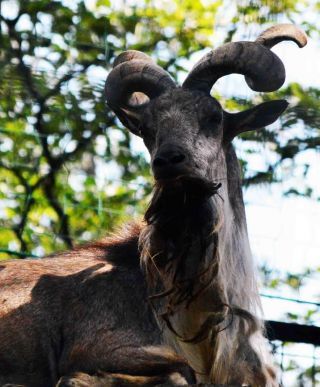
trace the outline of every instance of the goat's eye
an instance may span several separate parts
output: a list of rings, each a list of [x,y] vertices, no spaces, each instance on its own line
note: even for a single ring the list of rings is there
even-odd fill
[[[141,125],[139,128],[140,135],[144,138],[148,138],[148,139],[152,140],[153,137],[154,139],[154,134],[155,136],[153,129],[148,126],[144,125]]]
[[[140,125],[139,128],[139,133],[143,136],[147,135],[148,133],[148,128],[144,125]]]
[[[220,124],[222,118],[220,114],[214,113],[216,114],[211,114],[204,117],[201,121],[201,125],[203,129],[213,129],[218,125]]]

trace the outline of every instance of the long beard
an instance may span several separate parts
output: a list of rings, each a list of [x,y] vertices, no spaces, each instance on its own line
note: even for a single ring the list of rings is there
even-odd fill
[[[219,234],[223,234],[221,227],[223,210],[222,199],[219,194],[220,185],[195,178],[181,178],[156,184],[150,205],[145,215],[146,226],[140,234],[141,263],[149,283],[150,300],[156,314],[173,337],[182,353],[194,367],[199,366],[198,372],[214,383],[244,383],[257,386],[276,385],[274,372],[252,345],[250,340],[256,332],[257,340],[262,340],[261,323],[251,312],[236,305],[230,304],[221,269],[219,250],[224,251],[222,237],[219,245]],[[190,350],[189,344],[194,345]]]
[[[147,226],[143,231],[140,238],[141,258],[150,287],[154,294],[150,296],[152,302],[159,300],[162,305],[162,311],[161,316],[171,331],[177,335],[170,321],[170,317],[180,310],[189,308],[192,303],[210,287],[214,286],[216,290],[216,301],[215,313],[216,325],[222,321],[226,312],[226,305],[223,300],[223,291],[219,288],[218,273],[219,264],[218,243],[218,233],[221,217],[219,210],[214,204],[213,195],[217,195],[221,185],[194,177],[182,177],[177,179],[159,182],[155,185],[153,197],[145,216]],[[197,341],[202,340],[205,333],[200,329],[193,338],[184,338],[184,341]],[[211,318],[211,328],[214,323]]]

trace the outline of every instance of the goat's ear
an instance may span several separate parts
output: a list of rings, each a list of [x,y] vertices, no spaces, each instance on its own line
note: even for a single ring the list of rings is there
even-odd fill
[[[229,143],[236,136],[244,132],[259,129],[271,124],[277,120],[278,118],[288,106],[288,102],[285,100],[277,100],[263,103],[245,111],[237,113],[232,113],[224,112],[224,140]]]
[[[141,137],[140,127],[141,125],[141,121],[144,111],[150,100],[144,93],[134,92],[127,100],[123,106],[114,107],[110,106],[110,107],[114,112],[123,125],[127,128],[133,133]]]
[[[141,118],[142,112],[135,112],[122,108],[115,110],[114,111],[118,118],[124,126],[136,135],[141,136],[140,127]]]

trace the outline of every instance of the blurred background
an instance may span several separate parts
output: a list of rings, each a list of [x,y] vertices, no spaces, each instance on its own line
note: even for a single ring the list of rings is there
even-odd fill
[[[222,1],[200,0],[60,0],[0,0],[0,255],[1,259],[34,257],[38,258],[103,236],[124,222],[141,218],[149,200],[153,182],[150,176],[148,157],[141,140],[128,133],[105,105],[103,95],[104,82],[115,57],[125,49],[137,49],[149,54],[178,81],[182,82],[195,62],[209,50],[229,41],[254,39],[265,29],[277,23],[296,23],[309,35],[308,45],[301,50],[291,42],[284,42],[273,48],[286,65],[287,81],[277,93],[260,94],[252,92],[239,74],[221,78],[212,92],[228,111],[238,111],[269,99],[286,98],[290,103],[289,108],[276,123],[263,130],[245,133],[234,142],[243,170],[243,182],[251,246],[260,272],[262,297],[266,319],[320,326],[320,154],[320,1],[312,0],[228,0]],[[320,386],[320,349],[312,344],[297,344],[273,341],[272,346],[281,371],[280,376],[283,386]]]

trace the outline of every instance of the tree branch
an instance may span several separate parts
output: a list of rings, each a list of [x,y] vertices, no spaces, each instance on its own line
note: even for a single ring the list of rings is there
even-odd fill
[[[92,63],[86,63],[82,66],[84,67],[80,70],[71,72],[66,74],[61,78],[59,79],[53,88],[49,90],[47,94],[43,97],[44,101],[46,101],[53,96],[59,93],[61,87],[63,83],[67,82],[73,78],[76,74],[80,74],[86,71],[88,68]]]
[[[55,176],[52,172],[47,175],[47,177],[44,181],[43,187],[45,194],[50,204],[55,211],[59,218],[61,226],[59,231],[58,235],[66,244],[69,248],[73,248],[73,242],[70,234],[69,217],[64,211],[62,207],[57,199],[54,191],[55,185]]]
[[[26,193],[26,197],[24,201],[23,208],[19,223],[13,226],[12,229],[20,243],[20,251],[26,251],[28,247],[26,242],[23,237],[23,235],[26,224],[31,207],[34,202],[32,198],[32,195],[34,188],[29,185],[27,181],[23,176],[21,172],[17,167],[9,166],[5,165],[4,163],[0,162],[0,167],[1,167],[13,173],[18,179],[24,188]]]
[[[16,256],[20,258],[29,258],[27,257],[39,258],[39,257],[31,253],[30,253],[23,251],[17,252],[19,251],[15,251],[8,249],[4,249],[0,248],[0,253],[5,253],[11,255]]]

